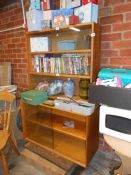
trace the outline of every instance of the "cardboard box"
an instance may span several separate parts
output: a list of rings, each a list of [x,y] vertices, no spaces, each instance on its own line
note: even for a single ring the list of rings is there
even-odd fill
[[[79,16],[73,15],[69,17],[69,24],[72,25],[79,24],[80,23]]]
[[[95,4],[98,4],[98,0],[82,0],[82,5],[86,5],[86,4],[91,2]]]
[[[43,20],[41,21],[42,29],[46,29],[51,28],[51,20]]]
[[[5,63],[0,63],[0,86],[4,86],[11,85],[11,63],[9,62],[3,62]]]
[[[52,0],[42,0],[42,10],[45,10],[43,11],[51,9],[52,5]]]
[[[52,11],[50,10],[46,10],[48,11],[43,11],[43,19],[46,20],[52,20]]]
[[[27,19],[28,31],[33,31],[42,30],[41,21],[42,19],[43,21],[43,12],[41,10],[37,10],[33,9],[35,10],[30,10],[27,12],[26,13]]]
[[[48,37],[34,37],[30,38],[30,40],[31,52],[47,51],[49,51],[49,41]]]
[[[65,9],[66,7],[66,0],[60,0],[60,9]]]
[[[80,21],[81,23],[92,22],[97,22],[98,18],[98,5],[92,3],[88,3],[88,4],[75,9],[74,10],[74,15],[79,16]]]
[[[81,6],[81,0],[65,0],[66,6],[66,8],[73,8]]]
[[[122,88],[114,87],[109,87],[108,85],[108,87],[100,85],[90,84],[89,87],[89,97],[88,99],[90,103],[103,104],[107,105],[111,107],[121,108],[124,109],[131,110],[131,89]]]
[[[40,0],[30,0],[30,5],[31,9],[33,9],[40,10],[41,8],[41,4]]]
[[[58,27],[66,25],[69,25],[69,16],[73,15],[73,9],[63,9],[59,10],[52,10],[52,19],[53,17],[52,22],[52,27]]]

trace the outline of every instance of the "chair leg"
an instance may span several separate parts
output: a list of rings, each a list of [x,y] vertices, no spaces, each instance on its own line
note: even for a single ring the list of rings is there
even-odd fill
[[[0,151],[1,152],[1,156],[3,167],[3,169],[4,175],[9,175],[9,172],[7,159],[5,153],[4,155],[4,151]]]
[[[15,152],[19,155],[20,155],[20,153],[16,145],[11,137],[10,138],[9,140],[12,147]]]

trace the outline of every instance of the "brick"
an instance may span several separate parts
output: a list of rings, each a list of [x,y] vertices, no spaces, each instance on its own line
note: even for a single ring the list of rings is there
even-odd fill
[[[131,58],[126,58],[120,57],[118,58],[111,58],[110,60],[110,64],[113,65],[130,65],[131,63]]]
[[[131,23],[123,23],[119,24],[113,24],[113,31],[120,31],[131,30]]]
[[[123,22],[123,16],[121,13],[120,15],[110,16],[106,17],[102,17],[100,20],[100,24],[102,25],[109,24],[119,23]]]
[[[21,63],[21,59],[15,58],[17,59],[13,59],[13,62],[14,64]]]
[[[120,56],[131,56],[131,49],[122,49],[124,50],[120,50]],[[131,62],[130,63],[131,65]]]
[[[22,73],[22,69],[18,68],[13,70],[15,71],[13,72],[18,73]]]
[[[8,44],[8,48],[15,48],[17,46],[14,44]]]
[[[122,3],[122,4],[126,1],[124,0],[105,0],[104,2],[104,6],[107,6],[112,5],[110,6],[115,5]]]
[[[25,43],[18,43],[17,46],[17,48],[20,48],[25,47]]]
[[[21,53],[21,49],[13,49],[13,53]]]
[[[101,43],[101,47],[102,51],[104,49],[111,49],[111,42],[103,42]]]
[[[101,53],[102,57],[111,57],[118,56],[119,55],[119,51],[117,50],[102,50]]]
[[[108,65],[109,63],[109,58],[105,58],[105,57],[101,59],[101,65]]]
[[[131,31],[127,32],[124,32],[123,36],[126,40],[127,39],[131,38]]]
[[[17,54],[17,58],[25,58],[26,57],[25,53],[20,53],[22,54]],[[22,62],[22,59],[21,60]],[[24,61],[25,63],[25,60]]]
[[[18,68],[22,68],[20,69],[24,68],[27,68],[27,64],[18,64]]]
[[[102,41],[111,41],[120,40],[121,38],[121,34],[119,33],[113,33],[111,34],[103,34],[101,37]]]
[[[131,3],[124,3],[126,4],[122,4],[120,5],[114,6],[113,13],[114,14],[120,13],[118,14],[127,12],[131,11]]]
[[[12,38],[12,42],[14,43],[18,42],[16,43],[20,42],[21,38],[14,37],[16,38]]]
[[[131,40],[120,40],[122,41],[117,41],[112,43],[112,48],[131,48]]]
[[[111,25],[103,25],[105,26],[101,26],[101,31],[102,35],[104,33],[110,33],[111,31]]]
[[[108,8],[103,8],[99,9],[99,15],[97,16],[101,17],[110,16],[112,12],[112,11],[111,7],[106,7]]]
[[[127,13],[126,16],[126,21],[131,21],[131,12],[129,13]]]

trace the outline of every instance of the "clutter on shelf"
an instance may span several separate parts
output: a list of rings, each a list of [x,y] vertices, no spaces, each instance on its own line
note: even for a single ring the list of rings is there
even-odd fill
[[[79,0],[71,1],[73,0],[61,0],[60,2],[58,1],[60,9],[53,9],[53,0],[30,0],[30,6],[29,11],[26,12],[27,19],[28,31],[45,30],[43,29],[51,28],[55,28],[67,25],[69,25],[88,22],[96,22],[97,24],[98,14],[98,1],[96,0],[81,0],[83,1]]]
[[[58,56],[54,56],[38,55],[34,55],[32,59],[33,61],[32,60],[33,71],[36,72],[52,73],[55,74],[66,74],[83,75],[90,75],[90,63],[89,65],[90,56],[85,55],[87,56],[75,55],[76,54],[69,55],[64,54],[59,57]]]

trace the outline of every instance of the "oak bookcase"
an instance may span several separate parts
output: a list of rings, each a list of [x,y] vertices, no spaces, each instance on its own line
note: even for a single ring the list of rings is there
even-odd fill
[[[59,30],[53,29],[53,28],[40,31],[28,32],[26,34],[27,41],[28,69],[29,81],[30,89],[33,89],[38,83],[44,79],[51,81],[57,78],[63,79],[70,78],[74,80],[76,85],[75,96],[73,97],[80,100],[79,93],[79,86],[78,86],[80,78],[89,79],[91,83],[95,80],[98,73],[99,67],[99,52],[100,48],[99,29],[99,25],[95,23],[85,23],[83,24],[78,24],[73,26],[69,26],[60,27]],[[99,126],[98,108],[96,108],[93,114],[89,116],[80,115],[74,112],[67,111],[55,108],[54,106],[50,106],[43,104],[36,106],[31,105],[21,102],[22,121],[24,133],[24,137],[30,142],[45,149],[64,157],[81,166],[86,167],[95,153],[98,147],[99,133],[98,124]],[[75,74],[43,72],[43,71],[36,72],[33,67],[32,61],[33,55],[45,55],[49,57],[49,55],[62,57],[63,54],[72,54],[81,55],[88,58],[89,66],[89,73],[81,74]],[[49,38],[50,42],[50,48],[48,52],[31,52],[30,43],[30,37],[40,37],[45,36]],[[76,46],[75,50],[58,50],[56,46],[59,40],[71,40],[72,38],[75,42]],[[64,126],[64,121],[73,121],[75,127],[69,128]],[[78,32],[71,30],[72,27],[80,29],[80,31]],[[50,97],[48,98],[55,99],[56,97]],[[63,94],[59,95],[63,97]]]

